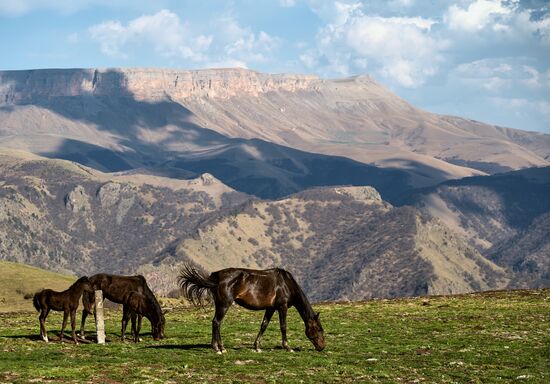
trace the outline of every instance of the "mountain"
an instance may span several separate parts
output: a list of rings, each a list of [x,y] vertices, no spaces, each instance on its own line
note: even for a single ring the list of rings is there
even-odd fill
[[[456,117],[438,116],[415,108],[366,76],[331,81],[303,75],[269,75],[241,69],[190,71],[147,69],[75,69],[61,70],[0,71],[0,258],[73,274],[143,272],[156,290],[167,294],[175,289],[175,275],[183,262],[191,261],[209,271],[232,266],[265,268],[279,265],[292,271],[314,299],[354,299],[452,293],[509,287],[536,287],[548,285],[548,213],[550,209],[550,136],[488,125]]]
[[[153,69],[62,69],[56,70],[0,71],[0,147],[24,150],[49,157],[69,159],[102,171],[112,172],[140,168],[154,174],[172,177],[195,177],[207,171],[234,189],[265,198],[278,198],[313,186],[334,185],[371,185],[377,188],[385,199],[394,202],[416,187],[434,185],[446,180],[512,169],[550,165],[550,135],[497,127],[455,117],[441,116],[422,111],[407,103],[367,76],[336,80],[326,80],[304,75],[270,75],[242,69],[184,71]]]
[[[327,187],[309,190],[276,201],[256,200],[233,190],[207,174],[193,180],[178,180],[133,173],[106,174],[69,161],[46,159],[27,153],[2,150],[0,157],[0,259],[30,264],[61,272],[88,275],[102,271],[114,273],[144,273],[156,292],[168,294],[176,288],[176,274],[182,263],[190,261],[208,270],[222,269],[230,265],[263,268],[281,266],[293,271],[313,299],[353,299],[464,292],[505,286],[510,277],[499,267],[486,259],[438,220],[428,219],[412,207],[395,207],[381,199],[380,195],[373,187]]]
[[[152,284],[166,293],[175,288],[176,275],[183,262],[191,261],[209,272],[230,266],[245,266],[259,269],[281,266],[292,271],[313,300],[349,299],[356,300],[377,297],[392,297],[428,294],[442,294],[501,288],[507,285],[508,277],[502,268],[487,260],[439,221],[425,217],[412,207],[394,207],[381,199],[377,191],[370,187],[338,187],[308,190],[277,201],[251,201],[224,214],[202,223],[195,232],[182,237],[169,258],[171,262],[157,269],[151,266],[140,269]]]
[[[105,174],[69,161],[44,159],[30,154],[2,150],[0,154],[0,259],[33,265],[55,271],[74,274],[87,275],[101,271],[116,273],[130,273],[142,264],[150,262],[174,241],[187,231],[193,231],[198,222],[217,212],[249,198],[222,184],[211,175],[205,174],[195,180],[176,180],[147,175]]]
[[[550,257],[550,248],[548,237],[550,230],[550,167],[542,167],[522,170],[481,177],[473,177],[448,181],[437,186],[418,191],[404,202],[415,206],[427,215],[439,218],[447,226],[467,240],[467,242],[488,258],[515,275],[509,287],[545,287],[549,285]]]

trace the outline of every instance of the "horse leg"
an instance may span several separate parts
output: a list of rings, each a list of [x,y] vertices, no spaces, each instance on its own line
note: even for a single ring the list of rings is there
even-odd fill
[[[80,337],[83,339],[85,339],[85,332],[84,330],[85,326],[85,322],[88,315],[88,311],[85,309],[83,309],[82,314],[81,324],[80,333]]]
[[[286,325],[287,307],[283,306],[278,309],[279,315],[280,325],[282,340],[282,346],[286,351],[293,352],[293,350],[289,347],[287,339],[286,329]]]
[[[130,310],[127,305],[124,305],[123,308],[123,313],[121,329],[121,340],[124,341],[125,339],[125,332],[127,325],[128,319],[129,319],[131,315]]]
[[[40,335],[42,340],[46,342],[48,342],[47,329],[46,331],[45,322],[47,315],[48,317],[49,309],[47,309],[43,308],[41,312],[39,317],[40,327]]]
[[[134,342],[137,343],[139,338],[139,331],[137,330],[136,321],[136,315],[137,314],[133,313],[131,315],[131,322],[132,334]]]
[[[223,348],[223,343],[221,339],[220,328],[221,323],[226,313],[230,306],[223,306],[216,304],[215,316],[212,321],[212,346],[215,351],[219,354],[225,353],[226,351],[224,347]]]
[[[254,343],[254,347],[256,351],[257,352],[261,352],[260,345],[261,339],[274,313],[274,309],[267,309],[264,315],[263,321],[262,321],[260,330]]]
[[[70,313],[71,321],[72,337],[75,344],[79,344],[78,343],[76,336],[76,309],[73,310],[72,309]]]
[[[64,310],[63,320],[62,325],[60,339],[61,342],[63,342],[64,334],[64,332],[66,325],[68,317],[69,314],[67,310]]]
[[[142,324],[142,320],[143,316],[140,314],[138,314],[137,317],[137,327],[136,332],[137,330],[136,337],[136,338],[138,342],[142,340],[139,337],[140,332]]]
[[[92,313],[92,305],[90,301],[90,294],[86,293],[84,293],[82,297],[83,308],[82,313],[81,325],[80,332],[80,337],[85,340],[85,324],[87,316]]]

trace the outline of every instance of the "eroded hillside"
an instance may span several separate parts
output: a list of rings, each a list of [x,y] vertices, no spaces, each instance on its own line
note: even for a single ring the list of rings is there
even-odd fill
[[[21,262],[57,271],[85,274],[101,271],[118,272],[131,272],[140,265],[151,261],[183,233],[191,230],[210,213],[244,200],[244,196],[225,186],[208,174],[196,180],[179,181],[150,176],[106,175],[67,161],[51,160],[26,155],[1,152],[0,160],[0,257],[5,260]]]
[[[503,270],[484,258],[440,222],[424,218],[412,207],[395,208],[382,200],[375,189],[368,187],[341,187],[310,190],[274,202],[252,201],[235,210],[201,225],[198,230],[180,241],[175,250],[175,260],[191,261],[210,271],[232,266],[263,268],[279,266],[291,269],[313,300],[344,299],[356,300],[377,297],[388,297],[465,292],[504,287],[508,281]],[[180,262],[155,270],[146,267],[141,269],[155,285],[167,292],[175,287],[174,283]]]
[[[549,282],[550,256],[548,235],[550,231],[550,224],[548,220],[550,209],[550,167],[523,170],[483,177],[475,177],[446,182],[436,187],[419,191],[406,202],[414,204],[426,214],[438,218],[489,259],[497,263],[508,271],[513,278],[510,287],[547,287]]]

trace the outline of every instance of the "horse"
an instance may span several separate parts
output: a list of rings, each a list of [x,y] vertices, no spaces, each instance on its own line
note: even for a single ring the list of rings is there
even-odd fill
[[[209,276],[187,264],[181,269],[178,279],[180,285],[186,298],[190,300],[195,306],[201,305],[205,293],[209,294],[215,303],[215,313],[212,323],[212,348],[219,354],[226,352],[220,334],[220,325],[227,311],[233,302],[245,308],[252,310],[265,310],[264,317],[258,334],[254,343],[254,348],[257,352],[261,351],[260,347],[261,339],[275,311],[278,310],[282,340],[282,347],[287,351],[293,352],[288,343],[286,333],[286,318],[288,308],[294,306],[304,322],[306,335],[317,351],[323,350],[325,346],[324,332],[319,317],[319,313],[315,313],[306,296],[290,272],[279,268],[263,270],[232,268],[223,269],[212,273]]]
[[[91,284],[95,290],[102,290],[104,299],[108,299],[113,302],[124,305],[127,297],[131,292],[137,292],[143,294],[151,301],[152,305],[148,307],[155,314],[149,314],[149,319],[156,319],[151,323],[153,338],[158,340],[164,337],[164,331],[165,319],[160,306],[155,296],[148,286],[144,277],[140,275],[134,276],[128,276],[112,275],[100,273],[89,277]],[[85,322],[88,315],[92,313],[92,304],[94,301],[93,295],[84,295],[83,299],[84,307],[81,324],[80,336],[85,339]],[[122,320],[121,339],[124,340],[127,321]],[[138,328],[141,328],[141,323],[142,315],[138,314]],[[126,309],[123,306],[123,314]]]
[[[37,311],[40,312],[39,318],[40,326],[40,336],[43,341],[48,342],[47,332],[45,326],[45,322],[50,310],[63,311],[64,315],[60,337],[60,341],[63,342],[64,334],[68,315],[70,314],[71,319],[72,337],[75,344],[78,344],[75,332],[75,328],[76,312],[79,305],[79,301],[84,292],[93,293],[94,291],[92,285],[87,277],[81,277],[65,291],[61,292],[57,292],[50,289],[44,289],[35,293],[33,300],[33,304]]]
[[[141,321],[136,328],[136,316],[145,316],[153,324],[159,324],[161,320],[158,313],[155,309],[155,303],[147,296],[135,291],[133,291],[126,295],[124,300],[123,313],[123,328],[124,330],[129,319],[131,316],[132,327],[132,331],[134,338],[134,342],[140,341],[139,336],[141,325]],[[158,334],[158,332],[153,332],[153,335]],[[122,336],[124,338],[124,332]],[[154,339],[158,341],[158,338]]]

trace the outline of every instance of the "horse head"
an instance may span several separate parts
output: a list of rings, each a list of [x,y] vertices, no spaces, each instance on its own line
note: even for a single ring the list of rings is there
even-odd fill
[[[317,351],[322,351],[325,347],[324,331],[322,327],[321,323],[319,319],[319,313],[316,313],[313,317],[306,322],[306,335],[312,343]]]
[[[95,291],[93,286],[91,282],[87,276],[81,276],[73,285],[73,287],[75,287],[79,288],[88,293],[93,294]]]
[[[164,337],[164,333],[165,319],[164,315],[160,307],[156,302],[155,298],[147,298],[148,306],[147,305],[148,310],[148,314],[147,316],[151,322],[152,328],[152,335],[154,340],[158,341]]]
[[[160,322],[158,323],[152,324],[152,335],[154,340],[157,341],[164,337],[163,332],[163,326],[162,322]]]

